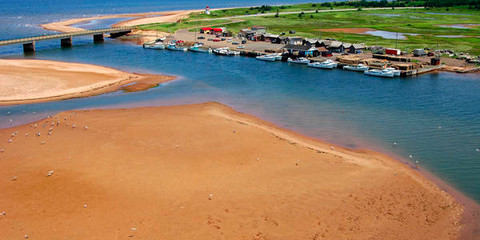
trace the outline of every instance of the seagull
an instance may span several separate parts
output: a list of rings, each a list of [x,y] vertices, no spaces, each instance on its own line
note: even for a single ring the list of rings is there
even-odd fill
[[[133,227],[131,229],[132,231],[136,231],[137,229]]]
[[[0,152],[2,152],[3,154],[4,150],[3,147],[2,149],[1,147]]]
[[[413,158],[413,156],[411,155],[409,155],[409,158]]]
[[[37,136],[40,136],[42,134],[39,132],[38,131]]]
[[[331,150],[334,150],[334,148],[335,147],[331,146]]]
[[[88,130],[88,126],[86,126],[85,125],[84,130]]]
[[[256,160],[259,161],[261,159],[257,157]]]
[[[73,123],[72,128],[75,128],[77,126],[74,124]]]
[[[29,133],[27,133],[26,132],[25,137],[28,137],[29,135]]]
[[[11,139],[10,139],[6,142],[11,143],[14,141]]]
[[[480,152],[480,149],[477,148],[476,151],[479,152]]]
[[[85,203],[84,208],[87,208],[87,205]]]
[[[54,170],[52,170],[48,172],[47,177],[51,176],[52,174],[53,176]]]
[[[212,199],[214,195],[211,193],[210,192],[208,199],[211,200],[212,200]]]
[[[397,142],[393,142],[394,145],[397,145]]]

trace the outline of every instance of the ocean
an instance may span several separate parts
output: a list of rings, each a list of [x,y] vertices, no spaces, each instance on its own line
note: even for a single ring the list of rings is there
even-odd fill
[[[58,41],[38,42],[36,55],[24,56],[20,46],[0,47],[0,58],[31,58],[96,64],[134,72],[157,73],[180,76],[177,80],[143,92],[129,93],[116,92],[93,97],[45,103],[0,107],[0,127],[9,127],[36,120],[61,111],[74,109],[111,108],[168,105],[216,101],[229,105],[239,111],[248,113],[303,134],[352,148],[368,148],[386,153],[408,162],[420,161],[420,167],[436,175],[480,203],[480,154],[480,122],[480,74],[431,73],[415,77],[389,79],[381,79],[336,69],[329,71],[277,62],[261,62],[247,57],[223,57],[205,54],[146,50],[133,44],[110,40],[103,44],[93,44],[90,38],[74,38],[74,48],[60,49]],[[212,7],[226,7],[305,2],[301,1],[196,1],[190,0],[168,1],[65,1],[24,1],[20,7],[17,1],[5,0],[0,3],[1,39],[42,34],[48,32],[39,28],[38,24],[78,17],[92,16],[105,14],[203,8],[208,5]],[[103,27],[113,23],[107,20],[85,23],[90,27]]]

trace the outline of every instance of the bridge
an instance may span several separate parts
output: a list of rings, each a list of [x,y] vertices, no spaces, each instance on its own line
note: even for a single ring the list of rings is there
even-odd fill
[[[119,37],[127,34],[131,32],[135,27],[115,27],[111,28],[88,30],[71,32],[54,34],[49,34],[38,36],[32,37],[20,38],[5,40],[0,40],[0,46],[18,44],[23,44],[23,49],[25,53],[31,52],[35,52],[35,42],[55,39],[59,39],[62,47],[72,47],[72,37],[78,36],[82,36],[93,35],[93,40],[95,43],[104,42],[104,34],[109,33],[111,38]]]

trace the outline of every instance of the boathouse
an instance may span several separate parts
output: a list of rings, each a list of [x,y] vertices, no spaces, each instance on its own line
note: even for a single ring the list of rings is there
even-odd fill
[[[364,47],[366,46],[362,43],[358,44],[353,44],[349,47],[348,48],[348,52],[351,53],[355,54],[362,53],[363,53],[366,47]]]
[[[283,49],[292,55],[302,57],[314,57],[319,56],[319,52],[318,49],[312,46],[300,45],[286,44]]]

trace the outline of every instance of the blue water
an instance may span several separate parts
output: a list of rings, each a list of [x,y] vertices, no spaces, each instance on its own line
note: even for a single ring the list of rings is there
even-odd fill
[[[261,62],[251,58],[239,57],[222,57],[205,54],[146,50],[134,45],[111,40],[104,44],[93,44],[90,38],[76,38],[72,49],[60,49],[56,41],[41,43],[33,58],[97,64],[137,72],[160,73],[181,76],[177,80],[147,91],[127,94],[118,92],[87,98],[0,108],[0,127],[8,127],[38,119],[57,112],[72,109],[151,106],[217,101],[231,106],[240,111],[255,115],[284,127],[315,137],[354,148],[368,147],[408,159],[409,155],[420,162],[421,167],[427,169],[478,201],[480,197],[480,152],[475,151],[480,145],[480,76],[473,74],[434,73],[411,78],[379,79],[352,72],[337,70],[328,71],[281,63]],[[121,1],[95,4],[94,0],[79,11],[70,10],[81,3],[74,2],[60,18],[69,18],[68,15],[99,14],[114,12],[152,11],[183,8],[182,2],[188,7],[197,8],[207,4],[200,1],[178,1],[171,5],[163,6],[154,2],[153,7],[143,6],[147,1],[143,0],[130,7]],[[48,5],[35,14],[27,9],[24,15],[34,19],[53,18],[64,8]],[[24,58],[19,47],[0,48],[0,58]],[[272,3],[278,1],[244,1],[237,3],[222,1],[210,1],[219,3],[216,7]],[[30,32],[21,27],[12,27],[19,34],[8,32],[14,36],[20,36]],[[0,5],[0,12],[5,11],[3,1]],[[9,24],[13,26],[16,21],[13,17]],[[4,21],[8,14],[0,18]]]

